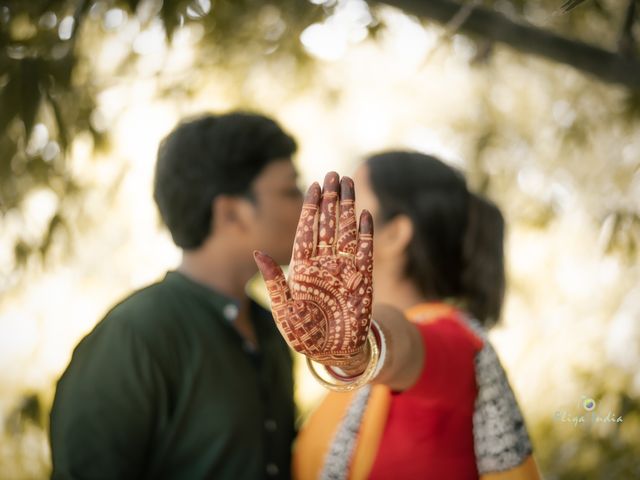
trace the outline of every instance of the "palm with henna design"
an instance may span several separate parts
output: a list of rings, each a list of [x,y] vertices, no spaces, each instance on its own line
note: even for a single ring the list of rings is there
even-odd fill
[[[331,172],[326,175],[322,191],[317,183],[312,184],[306,195],[296,233],[288,281],[272,258],[261,252],[254,252],[255,260],[264,278],[269,294],[274,318],[281,333],[292,348],[317,362],[333,366],[353,366],[355,360],[365,353],[366,341],[371,319],[373,250],[373,222],[369,212],[362,211],[358,228],[355,213],[355,195],[353,181],[347,177],[340,179],[337,173]]]

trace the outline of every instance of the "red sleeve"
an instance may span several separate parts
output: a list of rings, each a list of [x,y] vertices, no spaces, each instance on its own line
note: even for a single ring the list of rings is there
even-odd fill
[[[421,334],[425,349],[425,356],[422,371],[416,383],[401,394],[407,396],[416,396],[425,401],[447,401],[451,403],[451,399],[467,397],[471,393],[475,397],[475,355],[483,346],[482,340],[478,337],[457,317],[446,317],[435,321],[417,325]]]

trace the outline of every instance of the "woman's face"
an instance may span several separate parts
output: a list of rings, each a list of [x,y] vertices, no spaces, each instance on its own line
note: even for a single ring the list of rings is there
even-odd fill
[[[356,206],[357,213],[366,208],[372,215],[374,226],[374,246],[373,250],[374,262],[373,276],[376,283],[382,285],[381,281],[395,281],[404,278],[404,264],[406,260],[406,251],[413,234],[413,230],[409,218],[404,215],[398,215],[386,222],[381,222],[379,201],[373,189],[370,181],[369,170],[366,164],[362,164],[356,171],[353,177],[355,186]]]
[[[356,197],[355,204],[357,215],[359,216],[361,211],[365,209],[369,211],[373,217],[374,229],[373,268],[374,283],[376,278],[384,278],[387,274],[385,267],[386,263],[380,253],[384,251],[384,244],[386,236],[384,233],[385,227],[379,223],[379,206],[378,199],[373,191],[369,177],[369,172],[366,164],[362,164],[356,171],[353,176]]]
[[[376,227],[378,227],[378,200],[370,184],[368,167],[363,163],[356,171],[353,176],[355,188],[356,201],[355,205],[357,214],[364,209],[368,210],[371,213],[374,220],[374,239],[375,235]]]

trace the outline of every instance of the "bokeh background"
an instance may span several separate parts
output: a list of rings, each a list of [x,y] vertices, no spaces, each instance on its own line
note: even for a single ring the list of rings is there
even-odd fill
[[[541,470],[547,479],[640,479],[640,65],[635,38],[640,30],[635,0],[389,0],[127,0],[0,0],[0,479],[46,478],[49,472],[48,413],[56,381],[67,364],[74,346],[117,301],[176,266],[180,255],[161,226],[150,192],[157,143],[182,117],[208,111],[251,109],[273,116],[300,141],[296,161],[304,185],[321,178],[330,169],[349,175],[367,152],[393,147],[409,148],[437,155],[465,171],[471,187],[495,200],[507,218],[508,289],[502,323],[490,333],[525,413]],[[298,400],[304,413],[316,403],[322,391],[298,368]]]

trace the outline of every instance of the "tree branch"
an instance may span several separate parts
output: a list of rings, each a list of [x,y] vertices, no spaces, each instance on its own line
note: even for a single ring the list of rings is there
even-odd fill
[[[635,45],[635,39],[633,33],[633,27],[636,15],[636,6],[637,0],[629,0],[621,35],[618,42],[618,49],[619,53],[628,58],[635,57],[636,50]]]
[[[505,44],[521,52],[538,56],[567,65],[594,76],[604,82],[619,84],[633,89],[640,88],[640,62],[621,54],[603,49],[586,43],[566,38],[541,28],[511,20],[502,14],[488,8],[476,6],[465,21],[460,27],[460,32],[480,35],[493,41]],[[452,0],[377,0],[377,3],[382,3],[399,8],[410,14],[430,19],[446,25],[460,10],[461,4]]]

